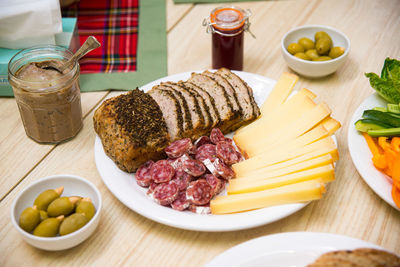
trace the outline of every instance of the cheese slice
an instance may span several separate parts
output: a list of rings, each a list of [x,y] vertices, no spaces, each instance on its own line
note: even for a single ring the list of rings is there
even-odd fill
[[[257,209],[276,205],[280,205],[292,203],[305,202],[320,199],[325,191],[325,187],[321,178],[308,181],[257,192],[222,196],[217,197],[211,200],[210,205],[212,215],[213,214],[223,214],[239,212]]]
[[[328,117],[324,119],[320,124],[328,131],[328,135],[331,135],[335,133],[341,126],[340,122],[330,117]]]
[[[243,179],[253,180],[270,178],[285,175],[302,171],[329,164],[333,164],[333,157],[329,154],[320,156],[304,161],[291,165],[277,169],[268,170],[271,166],[263,168],[250,172],[243,176],[237,176],[236,179]]]
[[[299,78],[297,75],[284,72],[280,77],[274,87],[267,99],[261,107],[260,111],[261,111],[262,116],[267,115],[271,112],[272,112],[285,101],[293,89],[294,85],[295,85]]]
[[[247,172],[242,176],[238,176],[235,178],[241,178],[249,176],[259,172],[261,173],[266,172],[271,172],[290,167],[294,165],[300,164],[304,162],[310,161],[314,159],[327,156],[328,157],[332,160],[332,164],[338,157],[338,155],[332,156],[329,152],[329,150],[322,148],[323,149],[318,149],[316,150],[294,158],[289,160],[274,164],[255,170]]]
[[[245,156],[250,158],[254,156],[262,153],[268,151],[268,147],[276,143],[288,142],[305,133],[311,129],[319,123],[324,119],[330,115],[331,111],[325,103],[321,103],[312,109],[302,114],[299,119],[295,121],[283,128],[271,134],[266,134],[261,138],[250,137],[243,146],[238,146]]]
[[[270,152],[268,153],[273,153],[277,150],[281,149],[285,149],[288,147],[293,150],[304,146],[319,140],[328,136],[328,132],[322,125],[318,125],[306,133],[290,141],[285,140],[281,142],[277,142],[273,144],[268,147],[264,150]]]
[[[326,137],[315,142],[300,148],[293,150],[289,149],[276,151],[276,153],[271,154],[267,151],[254,157],[240,162],[232,165],[232,167],[237,176],[242,176],[251,171],[255,170],[271,165],[281,162],[296,158],[305,154],[311,152],[315,151],[319,149],[324,149],[325,153],[323,154],[331,154],[335,162],[338,156],[337,152],[337,148],[331,137]]]
[[[302,171],[280,176],[271,178],[267,177],[264,179],[250,179],[252,178],[234,179],[230,180],[227,189],[227,194],[236,194],[252,192],[260,191],[264,190],[278,187],[301,182],[317,178],[322,178],[324,182],[330,182],[335,179],[334,170],[333,164],[329,164],[318,167]]]
[[[235,134],[233,138],[236,144],[244,143],[251,136],[261,136],[266,133],[270,133],[279,129],[287,125],[296,120],[306,111],[311,109],[316,106],[316,105],[310,96],[315,96],[314,94],[306,89],[302,89],[288,100],[284,104],[277,108],[275,112],[267,116],[261,117],[259,119],[235,132]],[[260,129],[262,130],[260,134]]]

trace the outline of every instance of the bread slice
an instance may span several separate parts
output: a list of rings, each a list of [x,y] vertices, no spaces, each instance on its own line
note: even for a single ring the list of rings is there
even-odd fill
[[[163,149],[169,144],[169,136],[167,126],[160,108],[151,96],[137,89],[127,93],[105,100],[96,110],[93,117],[94,129],[100,138],[102,142],[105,153],[112,159],[121,170],[129,172],[134,172],[140,165],[149,160],[159,159],[164,156]]]
[[[178,139],[183,138],[184,134],[183,123],[183,115],[180,103],[172,92],[167,90],[162,90],[154,88],[147,93],[156,101],[162,112],[168,131],[170,138],[170,142]]]
[[[218,109],[217,108],[214,98],[204,89],[190,82],[182,82],[184,86],[198,92],[205,102],[207,106],[212,120],[212,124],[209,126],[211,132],[211,128],[216,127],[219,123],[221,119],[220,118],[220,113]]]
[[[232,103],[230,101],[228,94],[224,88],[208,76],[196,73],[192,73],[192,74],[188,81],[207,91],[214,100],[215,101],[215,105],[220,115],[220,122],[216,127],[220,128],[221,131],[225,133],[228,132],[225,130],[234,123],[236,123],[238,118],[238,114],[233,111]]]
[[[359,248],[361,249],[335,251],[329,252],[322,255],[313,263],[306,266],[308,267],[337,266],[344,267],[379,267],[383,266],[388,267],[400,267],[400,258],[394,254],[381,250],[374,249],[368,248]]]
[[[192,91],[186,89],[176,83],[171,82],[167,82],[165,83],[161,83],[162,86],[164,86],[172,88],[177,91],[181,93],[185,100],[188,106],[189,111],[191,116],[192,128],[190,132],[191,132],[191,137],[194,139],[200,136],[202,136],[201,135],[205,128],[205,123],[203,114],[200,108],[198,100]]]
[[[227,80],[236,91],[240,106],[242,107],[243,113],[243,124],[246,124],[256,119],[260,115],[260,111],[258,106],[255,101],[252,90],[242,79],[235,74],[229,70],[225,68],[220,68],[216,73],[222,76],[227,79]]]

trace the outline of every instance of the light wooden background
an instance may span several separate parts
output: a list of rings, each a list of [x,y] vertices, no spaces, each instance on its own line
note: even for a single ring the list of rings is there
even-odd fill
[[[329,186],[329,190],[322,200],[312,203],[300,211],[275,223],[247,230],[222,233],[203,233],[172,228],[152,221],[133,212],[120,203],[105,187],[95,167],[93,148],[95,135],[92,125],[93,110],[102,100],[118,93],[99,92],[82,94],[82,103],[84,115],[84,128],[74,140],[58,146],[37,144],[26,137],[14,99],[0,98],[0,266],[115,266],[119,265],[134,266],[202,266],[216,256],[231,247],[253,238],[275,233],[297,231],[311,231],[341,234],[368,241],[400,254],[400,213],[380,199],[359,176],[350,158],[347,141],[348,123],[353,112],[362,101],[373,92],[363,72],[380,72],[385,57],[400,58],[400,0],[306,0],[290,1],[239,2],[235,5],[253,10],[252,31],[258,38],[253,40],[248,34],[245,40],[245,62],[244,71],[255,73],[277,79],[283,71],[290,71],[280,54],[280,41],[283,35],[293,27],[308,24],[320,24],[332,26],[344,32],[351,41],[351,50],[348,60],[342,68],[334,74],[322,79],[313,80],[301,78],[296,88],[305,87],[318,94],[318,100],[327,102],[333,110],[333,116],[344,125],[337,135],[341,159],[336,167],[337,180]],[[24,242],[10,223],[10,206],[17,193],[31,183],[45,176],[66,173],[82,176],[93,182],[101,192],[104,203],[100,225],[94,235],[77,247],[62,252],[48,252],[35,249]],[[172,74],[211,67],[210,38],[200,23],[217,4],[191,5],[174,5],[172,0],[167,0],[168,56],[168,73]]]

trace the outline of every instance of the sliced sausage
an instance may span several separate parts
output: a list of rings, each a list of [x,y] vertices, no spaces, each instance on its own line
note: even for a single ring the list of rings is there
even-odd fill
[[[189,159],[183,163],[183,170],[187,173],[195,177],[201,176],[201,175],[205,173],[206,169],[206,168],[203,163],[197,160]]]
[[[179,191],[178,197],[171,203],[171,207],[175,210],[182,211],[186,209],[190,206],[190,204],[186,197],[186,193],[185,191],[181,191],[180,193]]]
[[[167,160],[159,160],[151,166],[151,174],[152,180],[156,183],[162,183],[167,182],[171,180],[175,173],[175,169],[169,164]]]
[[[194,147],[190,138],[185,138],[173,142],[168,146],[164,150],[168,157],[174,159],[179,157],[186,153],[190,153],[188,152]]]
[[[139,167],[139,168],[136,172],[135,177],[136,175],[136,181],[139,186],[145,187],[149,187],[152,181],[151,171],[150,171],[152,166],[154,163],[152,160],[148,161]]]
[[[153,194],[153,198],[158,204],[166,206],[166,205],[170,205],[173,201],[177,199],[179,191],[177,186],[174,182],[170,182],[168,183],[162,183],[157,186],[154,190]]]
[[[199,205],[203,205],[209,203],[213,195],[212,194],[212,189],[205,179],[198,179],[198,180],[191,182],[188,187],[186,191],[186,197],[191,204]]]
[[[230,165],[234,164],[240,161],[241,159],[241,154],[236,151],[235,147],[230,143],[223,141],[224,142],[219,142],[216,146],[216,154],[218,158],[222,160],[225,164]]]

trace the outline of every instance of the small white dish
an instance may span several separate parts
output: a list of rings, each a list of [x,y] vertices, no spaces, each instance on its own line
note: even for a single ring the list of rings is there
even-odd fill
[[[208,263],[205,267],[221,267],[225,266],[236,267],[248,266],[259,267],[304,267],[313,262],[321,255],[327,252],[338,250],[351,250],[359,248],[372,248],[382,250],[386,249],[362,240],[340,235],[324,233],[304,232],[291,232],[268,235],[245,242],[227,250]]]
[[[398,210],[400,210],[393,201],[391,193],[392,188],[392,184],[389,177],[384,174],[374,167],[372,160],[372,154],[362,134],[356,130],[354,125],[357,120],[361,119],[364,111],[378,106],[383,107],[388,103],[380,97],[376,92],[363,101],[354,113],[350,121],[348,131],[348,144],[350,155],[355,166],[360,175],[373,191],[391,206]]]
[[[329,26],[317,25],[304,25],[306,26],[296,27],[285,34],[281,41],[281,45],[282,55],[290,68],[299,74],[306,77],[315,78],[326,76],[333,73],[345,62],[350,50],[350,41],[345,34]],[[291,43],[297,43],[300,38],[305,37],[315,40],[314,39],[315,32],[324,31],[330,35],[334,46],[340,46],[345,48],[344,54],[337,58],[326,61],[309,61],[298,58],[290,54],[287,50],[288,45]]]
[[[20,192],[13,201],[11,209],[11,216],[12,224],[21,235],[26,242],[33,246],[44,250],[55,251],[67,249],[76,246],[88,238],[95,230],[99,223],[102,204],[101,195],[97,188],[90,182],[80,177],[71,175],[63,174],[65,175],[56,175],[43,178],[31,184]],[[54,189],[63,186],[64,190],[61,196],[75,196],[90,197],[96,209],[96,212],[92,219],[82,228],[74,232],[64,236],[48,237],[39,237],[27,232],[20,228],[19,223],[19,216],[25,208],[32,206],[36,197],[42,192],[48,189]]]

